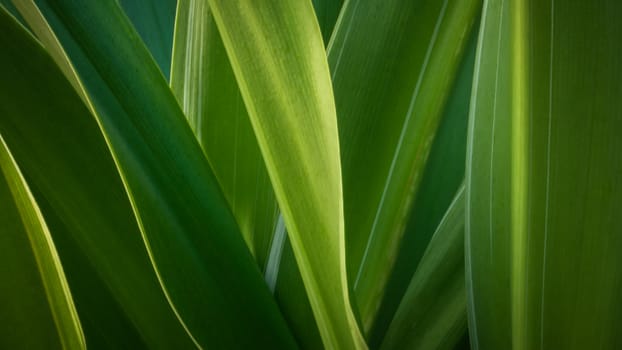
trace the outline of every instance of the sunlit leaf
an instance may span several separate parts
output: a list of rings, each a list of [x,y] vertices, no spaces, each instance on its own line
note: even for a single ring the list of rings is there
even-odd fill
[[[240,93],[221,39],[206,1],[202,0],[179,0],[177,12],[171,79],[171,86],[191,126],[209,161],[249,248],[261,269],[265,269],[272,238],[277,226],[278,209],[270,181]]]
[[[209,2],[239,85],[285,221],[292,246],[324,343],[326,347],[359,348],[365,346],[350,307],[345,265],[345,254],[341,178],[337,124],[329,74],[319,28],[310,2],[290,1],[272,1],[267,3],[237,2],[214,0]]]

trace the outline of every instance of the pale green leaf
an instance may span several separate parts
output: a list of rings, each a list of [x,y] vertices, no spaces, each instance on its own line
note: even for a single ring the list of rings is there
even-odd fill
[[[265,270],[272,237],[277,225],[278,209],[270,181],[240,93],[221,39],[206,1],[202,0],[179,0],[178,4],[175,31],[175,41],[171,74],[171,87],[209,161],[249,248],[261,268]]]
[[[243,96],[286,226],[319,329],[326,347],[357,348],[365,347],[350,306],[345,265],[345,251],[339,144],[335,111],[329,74],[319,28],[310,2],[293,1],[237,2],[214,0],[209,2]]]

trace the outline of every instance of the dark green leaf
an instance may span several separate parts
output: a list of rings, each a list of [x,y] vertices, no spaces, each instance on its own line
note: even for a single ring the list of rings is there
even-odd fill
[[[621,22],[622,2],[614,0],[583,1],[579,2],[490,0],[486,2],[481,28],[474,82],[467,161],[467,285],[469,304],[471,341],[475,349],[616,349],[622,347],[622,334],[619,330],[622,314],[622,224],[620,213],[622,202],[622,137],[622,60]]]
[[[464,235],[465,209],[464,186],[461,186],[434,234],[413,277],[385,336],[381,349],[452,349],[465,333],[467,324],[464,259]]]
[[[38,206],[2,137],[0,135],[0,277],[3,281],[0,292],[0,347],[5,348],[45,348],[86,349],[85,340],[69,288],[52,238]],[[16,22],[9,23],[13,28],[6,28],[8,13],[0,7],[0,37],[11,34],[11,30],[17,26]]]
[[[428,156],[444,106],[456,76],[472,25],[479,10],[480,0],[456,1],[419,0],[363,1],[346,1],[328,49],[339,122],[340,143],[342,160],[346,235],[349,274],[365,331],[369,332],[380,304],[398,249],[412,200],[417,193]]]

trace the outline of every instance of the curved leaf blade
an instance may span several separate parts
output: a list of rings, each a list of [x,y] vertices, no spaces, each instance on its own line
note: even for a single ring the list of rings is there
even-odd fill
[[[369,334],[394,263],[413,199],[416,195],[441,116],[469,37],[470,30],[479,10],[480,0],[456,1],[412,0],[370,1],[346,1],[328,48],[339,126],[343,172],[346,237],[348,257],[348,271],[365,331]]]
[[[266,3],[236,2],[215,0],[209,2],[239,85],[283,215],[294,252],[325,346],[329,347],[358,348],[365,346],[350,307],[345,266],[344,228],[338,136],[335,110],[321,35],[310,2],[288,1],[271,1]]]
[[[52,238],[38,206],[2,137],[0,135],[0,213],[0,275],[5,282],[0,289],[0,321],[3,326],[0,330],[0,345],[5,348],[39,348],[56,346],[68,349],[85,349],[86,345],[79,318]],[[0,23],[6,23],[8,13],[0,7]],[[11,31],[1,24],[1,35],[10,35]]]
[[[206,0],[179,0],[175,30],[175,41],[171,73],[171,87],[212,168],[240,228],[242,235],[260,267],[265,270],[272,238],[277,226],[278,209],[270,181],[237,84],[221,39]]]
[[[379,346],[418,266],[434,233],[464,180],[466,153],[466,141],[475,51],[477,44],[477,31],[473,30],[471,36],[466,55],[463,59],[457,78],[447,103],[427,161],[419,191],[410,210],[405,230],[391,275],[382,299],[382,303],[371,332],[369,342],[373,345]]]
[[[464,271],[464,225],[465,211],[464,186],[461,186],[437,228],[413,277],[385,336],[381,349],[453,349],[465,332],[467,324],[466,305],[466,295]]]
[[[296,346],[242,239],[212,172],[175,99],[154,61],[116,2],[78,3],[62,1],[41,1],[44,13],[56,31],[68,30],[61,39],[85,83],[101,124],[119,167],[151,258],[162,286],[176,313],[199,344],[203,346],[283,346]],[[245,337],[239,337],[234,330],[240,327],[249,330]],[[246,290],[255,290],[251,295]]]
[[[192,347],[192,343],[172,311],[160,287],[146,253],[137,225],[115,166],[96,122],[65,77],[39,44],[22,28],[16,26],[8,27],[8,21],[2,21],[2,46],[8,51],[0,57],[0,71],[4,78],[0,87],[0,132],[27,179],[48,222],[60,255],[67,264],[65,270],[85,331],[88,345],[94,347],[103,343],[116,347]],[[164,335],[160,329],[168,329]]]

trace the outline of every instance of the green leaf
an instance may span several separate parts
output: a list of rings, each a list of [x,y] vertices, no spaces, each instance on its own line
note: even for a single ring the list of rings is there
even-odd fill
[[[97,124],[52,59],[26,31],[4,15],[0,21],[0,45],[7,50],[0,58],[0,73],[3,77],[0,87],[0,132],[27,179],[47,220],[59,253],[65,264],[65,270],[84,329],[89,347],[96,347],[104,343],[114,347],[141,347],[145,344],[154,348],[187,348],[193,344],[176,318],[160,288],[143,243],[125,191]]]
[[[264,268],[265,278],[300,345],[313,350],[321,346],[321,340],[290,244],[285,242],[287,238],[282,216],[277,219],[278,209],[270,181],[245,107],[221,39],[208,7],[204,1],[178,1],[178,8],[171,85],[186,116],[211,164],[248,245],[260,267]],[[315,1],[316,13],[322,20],[320,26],[323,31],[332,30],[339,8],[336,1]]]
[[[52,27],[61,32],[65,27],[69,35],[60,41],[67,44],[69,55],[78,67],[97,112],[97,116],[109,141],[127,189],[151,258],[163,287],[176,312],[199,344],[228,347],[269,346],[296,346],[243,241],[211,170],[166,81],[124,14],[114,1],[80,4],[69,1],[40,2],[51,5],[42,11],[49,18],[58,17]],[[238,328],[246,329],[244,338],[233,331]]]
[[[171,64],[171,54],[173,46],[173,36],[175,17],[175,9],[177,4],[177,0],[119,0],[119,3],[150,52],[153,58],[157,63],[163,75],[168,78]]]
[[[465,332],[467,324],[464,258],[464,233],[465,211],[464,186],[461,186],[435,232],[409,285],[382,343],[381,349],[453,349]]]
[[[293,249],[325,346],[331,348],[360,348],[365,346],[350,307],[345,266],[345,257],[342,192],[337,124],[329,74],[319,28],[310,2],[290,1],[274,1],[262,3],[213,0],[209,2],[239,85],[283,215]]]
[[[419,1],[403,0],[379,1],[350,1],[345,4],[330,44],[328,58],[331,68],[339,121],[343,175],[346,237],[348,257],[348,271],[366,333],[370,331],[396,256],[410,207],[417,192],[436,130],[468,40],[470,31],[479,9],[480,0],[456,1],[423,0]]]
[[[198,343],[204,346],[239,347],[258,346],[295,347],[293,340],[256,266],[243,241],[211,170],[176,101],[154,61],[116,2],[106,1],[87,4],[61,0],[39,2],[46,17],[59,37],[85,83],[101,124],[120,170],[149,253],[160,281],[174,309]],[[240,338],[235,329],[245,329],[245,336]]]
[[[0,340],[0,347],[5,348],[43,348],[86,349],[85,340],[68,285],[52,238],[41,213],[24,179],[3,138],[0,136],[0,185],[0,276],[4,282],[0,290]],[[13,28],[8,28],[2,24],[7,23],[8,13],[0,7],[0,39],[11,34],[11,30],[17,26],[16,22],[11,23]]]
[[[583,2],[531,1],[501,1],[486,1],[481,28],[474,82],[467,161],[467,283],[470,337],[475,349],[552,349],[621,348],[622,338],[618,325],[622,320],[622,254],[622,223],[619,212],[622,202],[621,172],[622,86],[622,45],[618,35],[622,30],[618,15],[622,10],[622,2],[606,0]]]
[[[431,238],[464,180],[467,128],[475,52],[477,45],[477,31],[473,30],[470,35],[466,56],[462,60],[456,80],[449,97],[425,168],[420,188],[412,206],[396,260],[369,338],[370,346],[379,346],[400,303],[411,279],[418,266]]]
[[[177,11],[171,80],[171,87],[209,161],[249,248],[261,269],[265,268],[273,234],[277,225],[278,209],[272,188],[248,115],[221,39],[206,0],[179,0]]]

